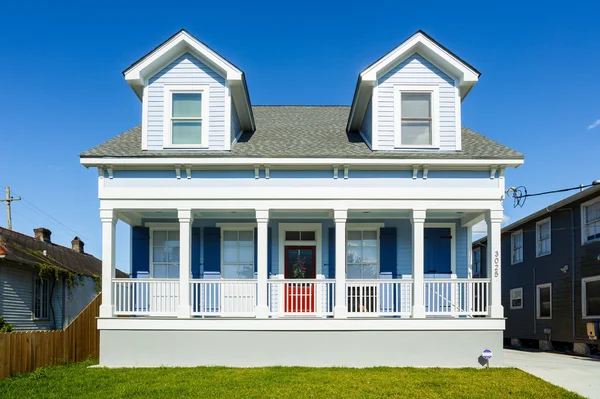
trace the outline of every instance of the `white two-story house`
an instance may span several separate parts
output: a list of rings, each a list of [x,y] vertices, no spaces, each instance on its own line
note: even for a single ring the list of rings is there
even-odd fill
[[[296,365],[309,366],[480,366],[482,349],[495,352],[490,365],[501,365],[504,316],[500,293],[500,230],[505,190],[504,170],[523,164],[523,155],[461,125],[461,107],[481,73],[420,30],[360,73],[351,106],[252,106],[244,72],[183,29],[126,69],[123,76],[143,104],[140,125],[80,155],[83,166],[97,168],[102,229],[103,299],[98,325],[101,339],[100,364],[104,366],[215,365],[240,366]],[[488,228],[489,278],[473,278],[471,262],[471,227],[485,218]],[[115,278],[115,240],[131,242],[131,279]],[[116,237],[115,223],[119,220],[131,226],[131,237]]]

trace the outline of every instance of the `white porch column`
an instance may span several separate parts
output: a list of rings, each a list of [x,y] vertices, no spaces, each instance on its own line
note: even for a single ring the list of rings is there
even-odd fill
[[[346,280],[346,230],[347,210],[334,210],[335,228],[335,297],[334,318],[346,318],[347,316]]]
[[[180,259],[179,296],[179,303],[178,318],[191,318],[190,286],[191,266],[192,236],[192,231],[191,231],[193,219],[192,211],[189,209],[178,209],[178,214],[180,229]]]
[[[488,233],[487,252],[486,265],[487,263],[487,276],[491,279],[488,309],[488,314],[493,318],[503,318],[504,314],[501,299],[501,225],[503,217],[503,210],[489,210],[486,214],[486,220]]]
[[[102,226],[102,303],[99,310],[100,317],[113,317],[114,310],[113,297],[113,283],[112,281],[115,276],[115,246],[116,224],[117,220],[113,209],[101,209],[100,214]]]
[[[424,225],[426,217],[426,210],[422,209],[413,209],[411,213],[413,254],[413,260],[412,264],[413,268],[412,272],[413,278],[413,295],[412,318],[425,318],[424,291]]]
[[[266,319],[269,315],[268,298],[268,250],[268,231],[269,209],[256,209],[257,231],[257,282],[258,286],[257,305],[255,310],[256,318]]]

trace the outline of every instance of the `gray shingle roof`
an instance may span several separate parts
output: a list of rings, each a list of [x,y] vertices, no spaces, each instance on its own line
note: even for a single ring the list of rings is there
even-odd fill
[[[141,151],[141,127],[137,126],[81,154],[80,157],[244,157],[295,158],[395,158],[464,159],[522,159],[524,155],[467,128],[462,127],[462,151],[424,151],[416,152],[394,151],[371,151],[358,133],[347,133],[345,129],[350,107],[346,106],[253,106],[257,130],[253,133],[244,133],[231,151],[178,151],[170,150]]]

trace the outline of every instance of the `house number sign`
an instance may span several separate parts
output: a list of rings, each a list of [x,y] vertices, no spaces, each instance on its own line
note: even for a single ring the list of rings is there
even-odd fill
[[[500,252],[496,251],[494,253],[494,261],[493,259],[494,265],[494,277],[499,277],[499,253]]]

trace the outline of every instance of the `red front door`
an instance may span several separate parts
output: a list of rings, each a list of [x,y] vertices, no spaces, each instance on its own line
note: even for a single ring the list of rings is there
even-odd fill
[[[284,276],[286,280],[298,279],[298,282],[294,282],[286,283],[284,297],[285,298],[284,311],[288,313],[306,313],[315,311],[315,287],[313,283],[301,280],[315,279],[316,275],[316,246],[285,246],[285,271]]]

